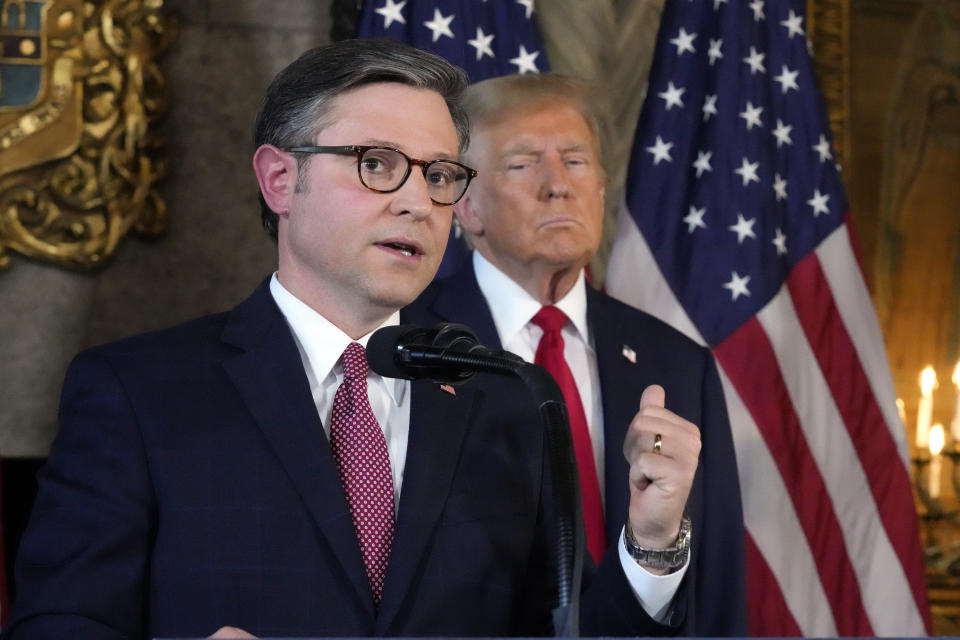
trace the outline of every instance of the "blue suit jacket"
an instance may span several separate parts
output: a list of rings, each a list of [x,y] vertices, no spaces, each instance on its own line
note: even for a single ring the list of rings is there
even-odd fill
[[[512,381],[481,376],[450,394],[427,382],[412,382],[410,435],[394,543],[379,611],[373,605],[347,504],[292,334],[265,284],[235,310],[90,350],[77,357],[66,376],[61,406],[61,428],[40,478],[40,489],[17,563],[18,599],[4,636],[34,640],[206,636],[223,625],[235,625],[260,636],[525,635],[549,633],[554,594],[548,475],[541,426],[532,410],[521,403],[505,404],[497,400],[525,393]],[[668,631],[642,614],[617,564],[602,565],[585,597],[583,633],[590,635],[648,635]]]
[[[604,421],[605,461],[605,519],[608,548],[615,552],[629,503],[628,466],[621,447],[629,424],[638,409],[641,393],[648,384],[660,384],[666,391],[667,408],[700,427],[702,442],[700,461],[687,506],[693,525],[692,561],[674,604],[678,611],[687,613],[681,624],[684,635],[747,635],[743,521],[734,449],[722,390],[711,353],[658,319],[587,287],[588,319],[595,343]],[[407,311],[411,321],[428,326],[440,321],[459,322],[471,326],[485,346],[502,347],[488,306],[476,280],[472,260],[467,260],[465,266],[448,279],[435,281]],[[624,356],[624,346],[634,350],[636,363]]]

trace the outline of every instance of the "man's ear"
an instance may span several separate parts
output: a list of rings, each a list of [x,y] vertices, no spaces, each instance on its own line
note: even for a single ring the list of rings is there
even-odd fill
[[[270,209],[278,214],[285,214],[290,211],[293,194],[296,188],[297,180],[297,163],[294,157],[269,144],[264,144],[257,149],[253,157],[253,166],[259,185],[261,193]]]
[[[484,230],[482,221],[476,213],[473,200],[468,192],[465,196],[454,205],[454,212],[458,221],[465,231],[473,236],[482,236]]]

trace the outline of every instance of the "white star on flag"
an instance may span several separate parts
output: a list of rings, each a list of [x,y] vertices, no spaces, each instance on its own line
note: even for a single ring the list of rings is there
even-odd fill
[[[490,45],[495,37],[493,34],[487,35],[484,34],[482,28],[478,26],[475,38],[467,41],[468,44],[476,49],[476,60],[480,60],[485,54],[494,59],[494,53]]]
[[[788,35],[791,40],[794,35],[804,36],[804,32],[801,26],[803,18],[804,17],[796,15],[792,8],[789,12],[789,16],[787,20],[784,20],[779,23],[788,29]]]
[[[790,137],[790,134],[792,130],[792,125],[786,125],[778,118],[776,127],[772,133],[777,139],[777,148],[780,148],[783,144],[792,145],[792,141]]]
[[[819,159],[821,163],[833,158],[829,142],[822,133],[819,137],[819,141],[817,145],[813,145],[812,147],[819,155]]]
[[[516,65],[520,74],[527,73],[538,73],[538,69],[535,63],[535,60],[539,54],[539,51],[527,52],[527,51],[524,45],[520,45],[518,56],[509,60],[510,63]]]
[[[742,295],[749,297],[750,293],[747,286],[751,278],[749,275],[742,277],[735,271],[733,270],[731,280],[722,286],[732,292],[732,301],[736,301],[739,296]]]
[[[681,99],[682,94],[685,92],[685,88],[676,88],[672,82],[668,82],[668,86],[667,90],[658,94],[659,97],[665,100],[665,106],[668,111],[675,105],[682,108],[684,105]]]
[[[742,214],[738,212],[737,217],[737,223],[728,227],[728,229],[736,233],[738,238],[738,244],[742,244],[743,240],[748,237],[756,239],[755,233],[753,230],[753,226],[756,222],[756,218],[752,218],[748,220],[744,218]]]
[[[759,161],[752,163],[748,162],[747,158],[743,156],[741,168],[734,170],[734,173],[741,175],[743,183],[742,186],[746,187],[752,181],[760,182],[757,172],[759,165]]]
[[[773,78],[773,80],[781,84],[783,94],[786,94],[791,88],[799,91],[799,87],[796,81],[799,71],[790,71],[786,65],[782,65],[782,71],[780,75]]]
[[[811,199],[807,200],[807,204],[813,208],[814,218],[818,217],[820,213],[829,214],[830,212],[827,202],[830,198],[830,194],[821,194],[820,189],[815,189],[814,195]]]
[[[669,42],[675,45],[677,50],[677,56],[680,57],[686,51],[693,53],[695,53],[695,49],[693,46],[693,42],[697,35],[696,33],[687,33],[684,28],[681,27],[677,36],[669,40]]]
[[[692,165],[696,170],[697,177],[700,178],[704,172],[711,171],[712,173],[712,167],[710,163],[712,155],[711,151],[703,152],[705,151],[698,151],[698,156],[696,161]]]
[[[759,21],[766,18],[763,12],[764,6],[764,0],[755,0],[750,3],[750,7],[754,14],[754,20]]]
[[[777,227],[774,239],[771,241],[773,245],[774,244],[777,250],[777,255],[784,255],[787,253],[786,242],[786,235],[782,232],[781,228]]]
[[[432,38],[433,42],[437,42],[442,35],[453,39],[454,35],[450,28],[450,24],[456,15],[443,16],[439,9],[434,9],[434,15],[432,20],[424,22],[424,26],[432,31]]]
[[[721,49],[723,43],[723,39],[710,39],[710,46],[708,52],[709,62],[712,67],[718,59],[722,59],[723,55]]]
[[[788,182],[778,173],[776,173],[773,188],[775,192],[777,201],[783,200],[788,198],[786,190]]]
[[[668,162],[673,162],[669,152],[673,145],[673,142],[664,142],[660,136],[656,136],[656,141],[654,145],[645,149],[648,152],[652,153],[654,157],[654,165],[658,165],[661,160],[665,160]]]
[[[715,11],[718,11],[721,4],[725,4],[729,1],[727,0],[714,0],[714,7],[713,7]]]
[[[703,219],[706,211],[706,207],[698,209],[691,205],[689,209],[688,215],[681,220],[688,225],[688,233],[692,234],[697,227],[706,229]]]
[[[744,112],[743,112],[738,115],[746,121],[747,129],[749,132],[753,126],[761,127],[762,123],[760,116],[763,110],[762,106],[754,107],[752,102],[748,101]]]
[[[754,46],[750,46],[750,55],[742,60],[751,67],[751,75],[754,75],[758,71],[765,73],[766,71],[763,62],[765,54],[758,52]]]
[[[717,93],[712,95],[707,95],[705,98],[704,104],[702,108],[704,122],[708,121],[711,115],[717,115],[718,111],[716,106],[717,98]]]
[[[517,4],[522,5],[525,9],[525,18],[529,20],[534,11],[534,0],[517,0]]]
[[[408,0],[402,0],[396,4],[393,0],[386,0],[386,4],[382,7],[374,11],[384,17],[384,28],[389,29],[393,22],[397,22],[401,24],[406,24],[406,20],[402,14],[402,11]]]

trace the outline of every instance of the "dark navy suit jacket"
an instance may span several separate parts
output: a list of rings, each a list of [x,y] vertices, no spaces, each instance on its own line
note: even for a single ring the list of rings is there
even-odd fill
[[[374,608],[344,494],[293,337],[265,282],[235,310],[83,352],[71,365],[63,390],[59,432],[41,476],[39,494],[20,549],[16,572],[18,596],[5,636],[12,639],[96,639],[206,636],[225,624],[241,627],[259,636],[528,635],[549,633],[554,602],[548,472],[542,428],[529,406],[500,401],[523,394],[514,381],[478,376],[453,395],[428,382],[412,382],[409,444],[394,541],[381,606]],[[636,602],[618,564],[602,563],[584,597],[584,635],[649,635],[671,631],[649,620]]]
[[[681,633],[700,636],[747,635],[743,523],[738,478],[732,436],[717,371],[710,352],[658,319],[587,287],[587,315],[595,343],[604,421],[605,517],[608,547],[614,554],[629,502],[628,465],[621,449],[626,429],[638,409],[643,388],[655,383],[665,387],[667,408],[697,425],[701,429],[702,448],[699,464],[686,509],[694,525],[691,563],[674,603],[677,611],[687,612],[681,623]],[[471,326],[485,346],[501,347],[491,312],[476,279],[471,259],[449,279],[435,281],[407,311],[412,322],[429,326],[440,321],[459,322]],[[624,354],[624,346],[635,353],[635,362]]]

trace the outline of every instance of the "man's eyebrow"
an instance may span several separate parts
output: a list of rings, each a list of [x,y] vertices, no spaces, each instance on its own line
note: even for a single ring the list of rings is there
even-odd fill
[[[520,155],[538,155],[543,152],[528,144],[520,143],[507,148],[502,155],[506,157]]]
[[[523,143],[518,143],[506,149],[503,153],[503,157],[508,157],[520,155],[540,155],[544,152],[540,148],[536,148],[531,145]],[[590,151],[591,145],[585,142],[572,142],[568,144],[561,146],[560,153],[581,152]]]
[[[386,147],[399,150],[414,158],[417,154],[411,154],[400,145],[394,141],[389,140],[368,138],[363,141],[363,146],[375,146]],[[456,160],[460,154],[456,153],[452,154],[440,151],[420,159],[427,160],[439,159],[448,160]]]

